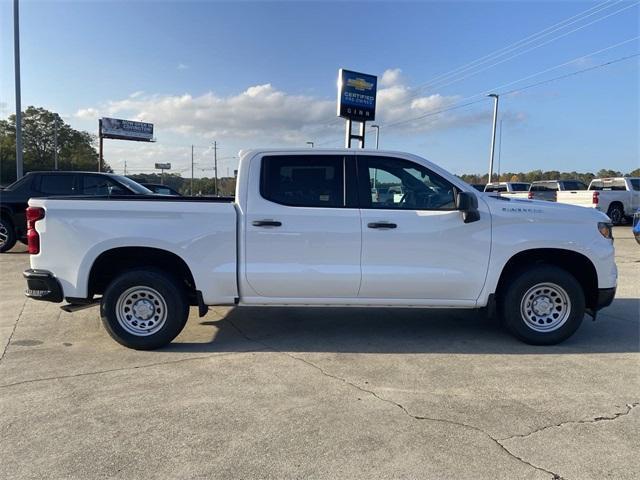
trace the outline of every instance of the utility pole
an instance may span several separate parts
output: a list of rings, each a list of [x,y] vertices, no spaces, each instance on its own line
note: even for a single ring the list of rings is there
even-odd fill
[[[126,177],[127,173],[127,161],[125,158],[124,165],[124,174]]]
[[[101,172],[101,167],[103,160],[103,146],[102,125],[102,119],[99,119],[99,130],[98,134],[99,138],[99,151],[98,168],[98,172]]]
[[[216,197],[218,194],[218,179],[217,158],[217,141],[213,141],[214,149],[214,175],[215,173],[214,180],[214,193]]]
[[[370,127],[376,129],[375,146],[376,150],[379,149],[379,136],[380,126],[375,124]]]
[[[57,153],[58,147],[58,121],[57,116],[54,120],[54,170],[58,170],[58,151]]]
[[[501,119],[500,124],[499,130],[498,151],[498,181],[500,181],[501,163],[501,151],[502,137],[503,123],[503,119]]]
[[[191,149],[191,172],[190,191],[190,195],[193,196],[193,190],[194,170],[194,147],[192,144]]]
[[[16,123],[16,174],[18,180],[23,177],[23,155],[22,132],[21,92],[20,65],[19,23],[19,0],[14,0],[14,48],[15,82]]]
[[[494,159],[495,148],[496,138],[496,134],[497,120],[498,110],[499,94],[489,94],[488,97],[494,98],[493,126],[492,127],[492,137],[490,153],[489,174],[488,183],[492,182],[493,175]]]

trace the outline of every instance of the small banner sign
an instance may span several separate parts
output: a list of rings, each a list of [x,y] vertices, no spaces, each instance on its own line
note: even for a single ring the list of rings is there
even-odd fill
[[[377,91],[377,76],[366,74],[343,69],[339,69],[338,86],[337,116],[357,121],[371,121],[375,120],[376,95]]]
[[[103,117],[101,120],[101,129],[100,133],[103,138],[105,138],[140,141],[153,141],[153,124],[142,122]]]

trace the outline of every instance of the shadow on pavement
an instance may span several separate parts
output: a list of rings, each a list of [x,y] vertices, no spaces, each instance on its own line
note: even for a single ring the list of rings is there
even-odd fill
[[[560,345],[543,347],[527,345],[518,341],[501,328],[497,321],[488,319],[479,311],[453,310],[352,308],[325,308],[243,307],[230,310],[223,319],[212,321],[190,319],[203,325],[215,327],[210,341],[202,343],[173,343],[163,351],[203,352],[245,351],[248,338],[257,349],[266,347],[291,352],[387,353],[532,354],[620,353],[640,351],[640,299],[619,299],[608,309],[601,311],[595,323],[588,315],[575,335]]]

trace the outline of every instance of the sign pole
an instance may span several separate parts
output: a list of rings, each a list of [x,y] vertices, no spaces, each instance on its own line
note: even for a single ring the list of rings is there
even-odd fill
[[[99,151],[98,168],[98,172],[101,172],[101,167],[103,160],[103,146],[102,125],[102,119],[99,119]]]
[[[15,91],[16,119],[15,123],[16,127],[16,179],[18,180],[23,177],[24,170],[23,157],[22,119],[21,102],[21,88],[20,65],[20,51],[19,18],[19,0],[14,0],[14,57],[15,79]]]
[[[351,148],[352,128],[352,120],[350,119],[346,119],[345,128],[345,148]]]
[[[358,140],[360,149],[364,149],[365,147],[365,121],[361,121],[363,122],[360,122],[359,132],[359,136]]]

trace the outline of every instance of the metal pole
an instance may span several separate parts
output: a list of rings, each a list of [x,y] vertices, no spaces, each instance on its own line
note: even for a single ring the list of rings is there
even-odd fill
[[[352,119],[347,119],[345,125],[345,148],[351,148],[352,123]]]
[[[371,125],[372,128],[376,129],[375,146],[376,150],[379,149],[379,136],[380,126],[378,125]]]
[[[191,149],[191,172],[190,191],[190,195],[193,196],[193,190],[194,170],[194,147],[192,144]]]
[[[124,165],[124,174],[126,177],[127,173],[127,161],[125,158]]]
[[[314,142],[312,141],[307,141],[306,144],[310,145],[311,148],[314,148]]]
[[[358,145],[360,149],[364,149],[365,147],[365,122],[363,121],[361,122],[360,123],[359,130],[359,134]]]
[[[54,131],[54,170],[58,170],[58,155],[57,151],[58,147],[58,122],[57,118],[55,118]]]
[[[217,197],[218,194],[218,179],[217,158],[217,141],[214,141],[214,171],[215,175],[214,180],[214,192]]]
[[[492,137],[490,155],[489,172],[489,176],[488,183],[492,182],[493,173],[496,136],[497,119],[498,109],[499,95],[495,94],[489,94],[488,96],[494,98],[493,126],[492,127]]]
[[[501,118],[499,130],[498,152],[498,181],[500,181],[501,163],[501,151],[502,137],[503,121]]]
[[[99,123],[99,151],[98,168],[98,172],[101,172],[101,167],[103,160],[103,146],[102,125],[102,121],[100,118]]]
[[[22,132],[21,92],[20,65],[19,23],[19,0],[14,0],[14,48],[15,82],[16,123],[16,170],[17,180],[23,177],[23,155]]]

